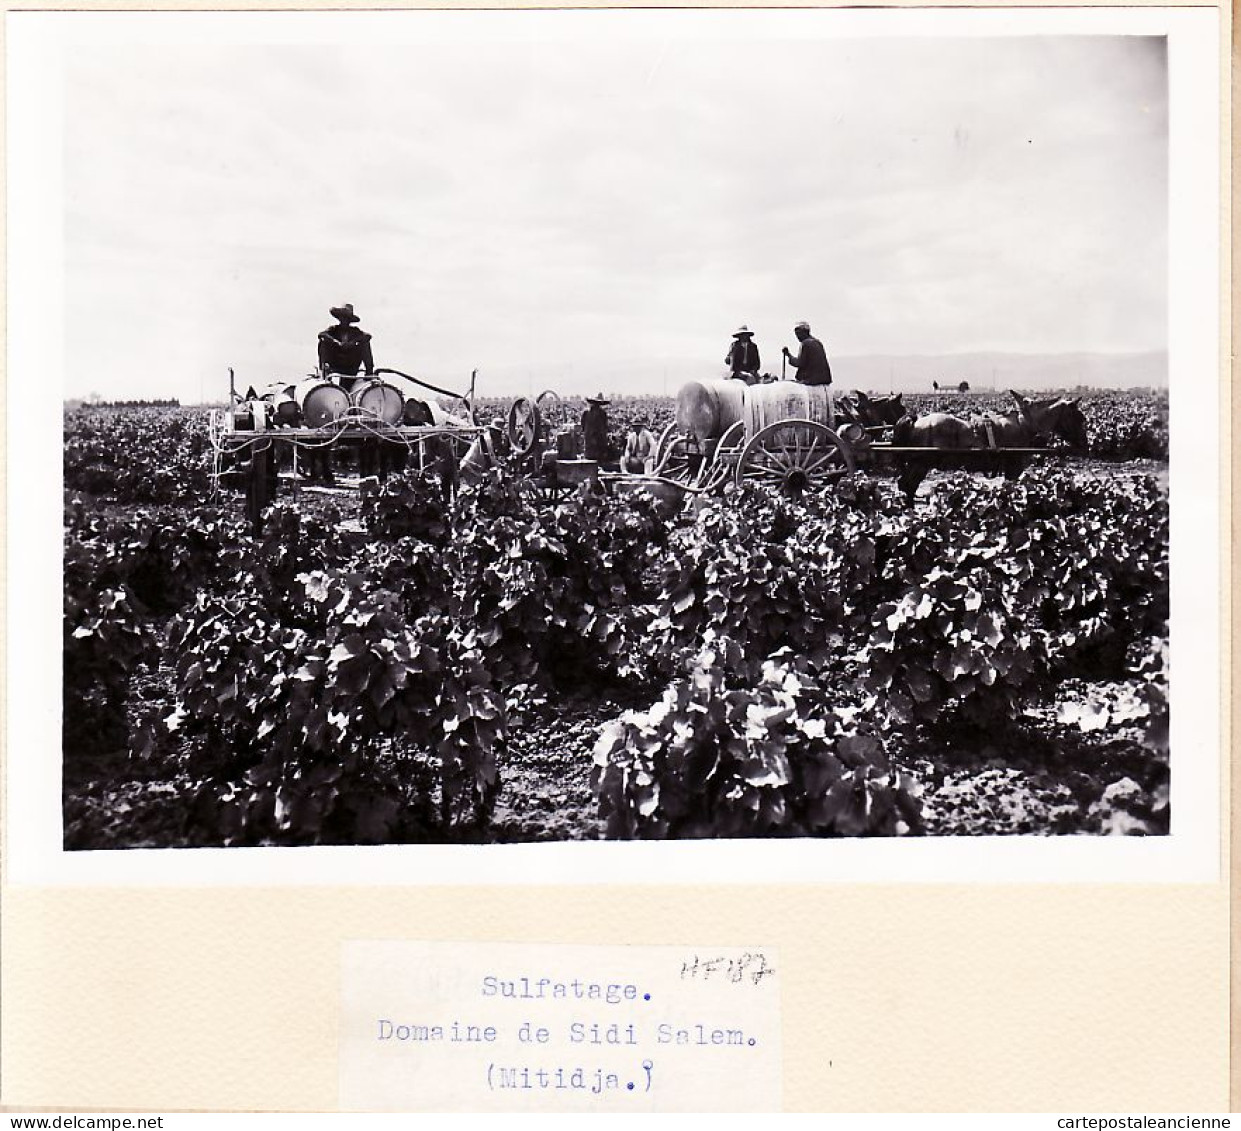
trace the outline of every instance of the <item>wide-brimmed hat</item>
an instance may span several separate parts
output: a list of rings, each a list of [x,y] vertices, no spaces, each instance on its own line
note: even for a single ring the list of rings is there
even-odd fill
[[[795,330],[802,329],[807,330],[805,331],[810,332],[811,328],[809,323],[805,321],[801,321],[796,323],[794,327]]]
[[[607,405],[611,403],[604,395],[601,391],[594,397],[587,397],[586,399],[588,404]]]
[[[332,316],[344,322],[355,323],[360,321],[359,317],[355,315],[352,304],[342,304],[344,305],[331,307],[330,312]]]
[[[731,335],[735,338],[745,336],[753,336],[753,332],[747,326],[743,324]]]

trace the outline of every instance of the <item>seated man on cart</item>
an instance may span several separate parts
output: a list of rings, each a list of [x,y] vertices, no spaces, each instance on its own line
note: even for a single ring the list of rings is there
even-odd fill
[[[336,381],[348,393],[357,382],[360,372],[366,377],[373,376],[374,368],[370,334],[363,331],[356,324],[361,320],[355,313],[351,303],[329,308],[336,322],[318,335],[318,368],[324,379]],[[314,451],[310,459],[311,477],[329,483],[333,481],[331,448],[325,446]],[[386,470],[381,452],[373,450],[374,444],[363,441],[359,449],[359,474],[366,474],[375,464],[377,471]]]
[[[621,471],[631,474],[649,474],[653,469],[655,461],[657,445],[654,437],[648,428],[645,418],[634,418],[630,423],[626,437],[624,450],[621,460]]]
[[[333,374],[341,376],[341,386],[348,392],[355,383],[360,369],[367,376],[373,375],[374,367],[371,345],[371,335],[361,330],[356,324],[361,320],[354,312],[352,304],[329,308],[330,312],[337,322],[318,335],[318,358],[320,372],[325,378]]]
[[[820,340],[812,335],[810,326],[806,321],[796,323],[794,331],[800,345],[798,355],[794,356],[787,347],[783,347],[783,356],[796,370],[796,380],[802,384],[815,386],[832,385],[832,375],[824,347]]]
[[[759,382],[760,357],[758,348],[753,339],[754,335],[746,325],[742,325],[733,335],[733,341],[725,358],[725,364],[728,368],[732,378],[744,381],[748,386]]]

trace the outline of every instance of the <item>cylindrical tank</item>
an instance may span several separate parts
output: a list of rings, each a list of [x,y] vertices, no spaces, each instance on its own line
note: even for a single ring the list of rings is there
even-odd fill
[[[351,403],[368,414],[393,425],[401,423],[404,407],[404,399],[401,393],[392,385],[378,379],[371,378],[355,383],[349,395]]]
[[[407,425],[417,425],[432,424],[437,426],[459,424],[468,426],[471,422],[454,412],[447,412],[443,409],[433,391],[402,375],[386,372],[383,380],[405,398],[405,410],[402,421]],[[459,407],[460,401],[453,404]]]
[[[733,424],[742,419],[747,388],[743,381],[727,379],[705,379],[689,382],[681,387],[676,396],[676,421],[678,429],[700,440],[718,439]]]
[[[338,419],[346,410],[349,404],[348,394],[339,386],[317,377],[309,377],[296,386],[295,397],[302,414],[305,425],[309,427],[321,427]]]
[[[792,381],[781,381],[751,386],[746,389],[745,406],[746,435],[752,436],[766,426],[788,419],[805,419],[834,428],[835,418],[834,404],[830,386],[811,386]]]

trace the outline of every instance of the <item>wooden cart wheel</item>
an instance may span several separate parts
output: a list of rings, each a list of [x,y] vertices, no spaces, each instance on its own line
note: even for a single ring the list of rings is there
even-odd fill
[[[669,452],[673,439],[677,434],[677,426],[674,422],[667,425],[661,432],[656,447],[656,456],[654,465],[657,470],[663,463]]]
[[[704,467],[698,478],[697,486],[704,491],[715,491],[734,476],[738,458],[743,446],[744,436],[744,422],[736,422],[728,428],[715,445],[711,460]]]
[[[554,390],[547,389],[540,393],[534,400],[542,422],[549,434],[553,434],[561,427],[569,423],[569,414],[568,409],[564,402]]]
[[[688,486],[694,483],[703,469],[703,455],[694,439],[679,431],[676,424],[672,423],[667,426],[661,434],[657,447],[652,474]]]
[[[768,425],[753,436],[742,450],[736,466],[735,481],[740,484],[747,479],[777,487],[784,493],[795,495],[820,487],[855,470],[856,464],[852,448],[831,429],[819,423],[806,420],[787,420]]]
[[[535,447],[541,433],[541,416],[537,404],[527,398],[517,398],[510,407],[507,423],[507,434],[513,454],[519,457],[527,456]]]

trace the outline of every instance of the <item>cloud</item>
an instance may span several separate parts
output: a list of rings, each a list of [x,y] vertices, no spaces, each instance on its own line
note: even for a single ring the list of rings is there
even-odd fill
[[[759,323],[771,356],[799,316],[830,328],[834,347],[850,354],[1002,349],[1038,351],[1156,349],[1166,346],[1167,93],[1164,41],[1128,37],[683,40],[450,40],[385,45],[362,36],[333,45],[166,44],[83,50],[68,67],[65,179],[68,359],[87,385],[135,395],[186,395],[230,364],[255,371],[293,372],[309,364],[329,305],[351,300],[364,315],[381,358],[434,375],[462,374],[481,362],[500,368],[701,355],[711,367],[737,322]]]

